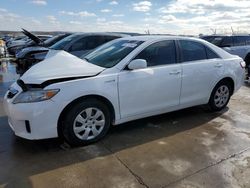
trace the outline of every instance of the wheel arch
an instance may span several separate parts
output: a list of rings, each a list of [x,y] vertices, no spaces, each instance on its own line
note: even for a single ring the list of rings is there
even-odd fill
[[[216,86],[214,86],[212,91],[210,95],[210,97],[214,89],[218,84],[222,82],[226,82],[229,83],[232,89],[231,93],[229,94],[233,95],[235,88],[235,83],[233,79],[234,78],[229,77],[225,77],[223,78],[214,85]]]
[[[99,95],[98,95],[92,94],[94,95],[90,95],[82,96],[80,97],[75,99],[68,104],[64,108],[60,114],[58,120],[57,124],[57,128],[58,136],[61,137],[62,135],[61,129],[60,128],[62,124],[64,115],[76,104],[81,101],[89,99],[96,99],[103,103],[107,105],[108,109],[110,110],[111,116],[111,123],[113,123],[114,122],[116,117],[115,116],[115,109],[113,105],[110,100],[103,96]]]

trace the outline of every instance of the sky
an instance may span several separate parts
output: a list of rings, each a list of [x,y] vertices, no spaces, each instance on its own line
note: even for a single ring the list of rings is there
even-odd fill
[[[33,31],[80,31],[84,32],[115,31],[144,33],[148,31],[151,33],[196,35],[201,34],[226,33],[235,32],[242,33],[250,31],[250,0],[145,0],[54,0],[1,0],[0,7],[0,30],[12,30],[17,31],[23,28]]]

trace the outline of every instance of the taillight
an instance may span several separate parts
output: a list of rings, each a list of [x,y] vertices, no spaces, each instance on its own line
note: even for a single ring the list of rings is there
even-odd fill
[[[241,61],[240,64],[243,69],[244,67],[245,69],[246,65],[245,61]]]

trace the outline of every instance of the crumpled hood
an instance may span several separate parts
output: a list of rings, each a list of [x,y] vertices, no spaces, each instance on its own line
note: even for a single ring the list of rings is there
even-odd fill
[[[16,58],[23,58],[29,53],[33,53],[45,51],[47,51],[50,49],[43,47],[38,46],[34,46],[32,47],[28,47],[23,49],[18,53],[16,54]]]
[[[48,57],[44,60],[41,62],[31,67],[20,79],[24,81],[25,84],[41,84],[46,81],[51,80],[63,78],[68,78],[93,76],[96,75],[106,69],[89,63],[88,62],[70,54],[64,51],[57,51],[55,52],[54,52],[53,56]]]
[[[25,35],[35,42],[37,44],[39,44],[43,42],[42,40],[35,35],[26,30],[22,28],[23,31],[22,31],[24,35]]]

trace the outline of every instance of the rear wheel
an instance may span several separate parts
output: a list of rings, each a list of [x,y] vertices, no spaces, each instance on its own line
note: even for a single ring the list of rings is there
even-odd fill
[[[211,110],[214,111],[219,111],[225,108],[227,105],[230,99],[232,92],[232,87],[230,83],[226,81],[222,81],[218,83],[213,90],[208,104]]]
[[[62,125],[62,132],[65,139],[69,144],[74,146],[85,145],[100,140],[104,136],[105,136],[110,126],[110,113],[108,107],[100,101],[93,99],[88,99],[90,100],[85,100],[75,105],[69,110],[64,119]]]

